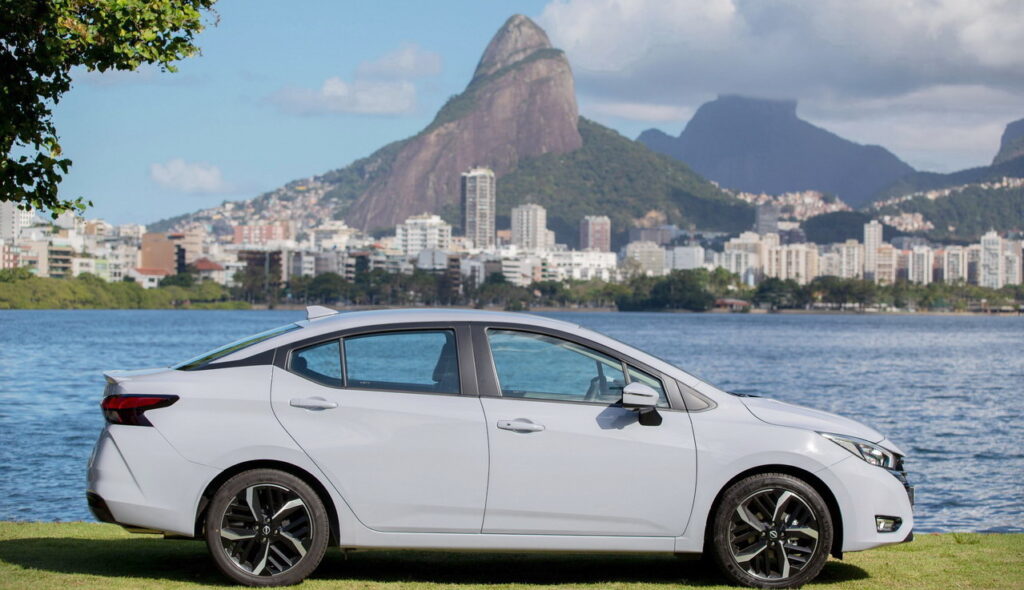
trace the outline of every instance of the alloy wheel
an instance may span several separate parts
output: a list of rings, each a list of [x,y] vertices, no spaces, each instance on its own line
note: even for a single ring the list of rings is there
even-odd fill
[[[818,545],[819,531],[818,518],[806,500],[794,491],[778,488],[766,488],[754,492],[742,499],[731,516],[728,533],[729,549],[732,557],[739,566],[750,575],[758,579],[780,581],[799,574],[811,559]]]
[[[235,495],[228,504],[224,513],[220,529],[220,540],[227,555],[234,564],[247,574],[259,576],[275,576],[289,571],[306,556],[313,542],[314,526],[309,509],[297,493],[284,486],[275,484],[257,484],[248,486]]]

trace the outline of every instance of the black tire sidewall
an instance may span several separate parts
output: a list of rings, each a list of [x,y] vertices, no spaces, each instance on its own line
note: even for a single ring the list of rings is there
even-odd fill
[[[743,585],[761,588],[787,588],[800,586],[814,579],[820,572],[827,560],[833,543],[833,525],[830,511],[819,493],[808,483],[794,476],[780,473],[769,473],[750,476],[733,484],[724,494],[713,519],[711,533],[708,538],[710,545],[706,550],[722,573],[733,582]],[[733,512],[742,500],[754,493],[767,488],[784,489],[799,495],[808,505],[815,514],[818,524],[818,542],[814,552],[804,569],[784,580],[773,581],[755,577],[746,572],[734,559],[729,548],[729,526]]]
[[[289,473],[273,469],[254,469],[237,474],[224,482],[214,495],[207,510],[205,522],[205,537],[212,558],[222,572],[236,582],[249,586],[283,586],[298,584],[315,570],[325,554],[330,536],[329,516],[320,497],[305,481]],[[313,524],[313,535],[311,545],[305,556],[290,570],[274,576],[257,576],[244,571],[234,564],[223,547],[220,537],[221,524],[225,510],[234,496],[249,486],[259,484],[274,484],[283,486],[295,492],[305,503]]]

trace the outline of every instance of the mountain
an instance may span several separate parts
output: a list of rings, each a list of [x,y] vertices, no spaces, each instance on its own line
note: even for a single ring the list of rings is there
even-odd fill
[[[1007,124],[1002,136],[1001,141],[1000,149],[993,161],[993,166],[1024,156],[1024,118]]]
[[[367,157],[312,178],[295,181],[249,201],[233,203],[152,224],[155,232],[197,221],[227,231],[231,223],[293,222],[300,232],[329,217],[342,218],[352,226],[371,231],[390,228],[412,215],[425,212],[439,213],[458,226],[461,219],[459,201],[461,173],[477,165],[491,167],[497,175],[499,224],[512,206],[530,201],[548,206],[548,220],[560,242],[575,245],[579,218],[590,213],[610,215],[618,242],[634,221],[656,211],[668,221],[710,229],[743,229],[753,221],[752,208],[703,179],[684,164],[655,152],[613,131],[579,117],[571,68],[563,52],[552,47],[546,33],[525,16],[515,15],[502,26],[487,47],[465,91],[450,98],[427,127],[413,137],[388,144]]]
[[[637,140],[650,148],[684,162],[700,174],[728,188],[750,192],[778,193],[811,189],[834,194],[856,208],[869,203],[877,192],[915,170],[881,146],[859,145],[796,117],[796,101],[771,100],[724,95],[701,106],[677,138],[655,129],[644,131]]]
[[[552,47],[545,32],[525,16],[517,15],[508,19],[487,47],[466,90],[450,99],[424,131],[396,146],[374,155],[386,172],[372,179],[346,212],[347,222],[363,229],[391,227],[413,214],[440,209],[459,195],[460,175],[476,164],[491,167],[499,177],[512,170],[521,159],[548,153],[565,153],[582,147],[582,140],[577,128],[578,112],[571,69],[564,53]]]
[[[950,173],[916,172],[903,177],[881,190],[875,197],[875,201],[924,191],[945,189],[953,187],[999,180],[1004,177],[1020,178],[1024,177],[1024,155],[1016,158],[988,166],[975,167]]]
[[[992,182],[969,184],[947,189],[938,195],[922,195],[906,197],[898,202],[882,205],[876,210],[879,215],[907,213],[920,214],[924,220],[931,222],[934,228],[926,232],[929,237],[938,240],[977,241],[981,235],[990,230],[1017,232],[1024,231],[1024,182],[1019,179],[1009,179]]]

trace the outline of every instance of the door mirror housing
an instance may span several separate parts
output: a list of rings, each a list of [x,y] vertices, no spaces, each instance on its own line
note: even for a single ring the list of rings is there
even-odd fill
[[[623,387],[622,407],[632,409],[652,409],[656,407],[659,400],[659,393],[651,387],[638,381],[634,381]]]

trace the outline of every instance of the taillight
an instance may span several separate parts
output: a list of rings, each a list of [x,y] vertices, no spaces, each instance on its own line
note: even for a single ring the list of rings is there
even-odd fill
[[[151,422],[144,416],[144,411],[166,407],[176,402],[179,398],[175,395],[109,395],[102,400],[101,407],[107,422],[113,424],[144,426],[152,426]]]

